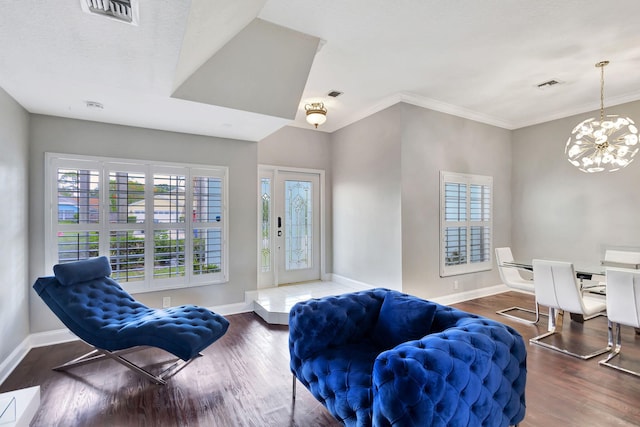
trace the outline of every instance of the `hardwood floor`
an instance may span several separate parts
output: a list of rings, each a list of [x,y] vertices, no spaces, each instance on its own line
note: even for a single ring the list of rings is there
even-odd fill
[[[288,331],[287,326],[269,325],[253,313],[228,316],[231,325],[227,334],[203,352],[204,356],[197,359],[173,377],[166,386],[154,385],[112,361],[104,361],[76,368],[66,373],[52,371],[51,367],[84,353],[88,347],[78,342],[33,349],[0,387],[0,392],[36,385],[41,385],[41,405],[32,426],[217,426],[270,426],[331,427],[339,425],[300,383],[295,404],[291,398],[292,375],[289,370]],[[528,344],[527,413],[521,427],[576,426],[640,426],[640,378],[599,366],[600,356],[584,361],[536,346]],[[502,321],[516,328],[526,340],[547,330],[545,318],[537,327],[495,315],[496,310],[514,305],[533,306],[533,298],[527,295],[510,292],[454,305],[459,308]],[[563,339],[568,344],[576,344],[576,339],[591,349],[606,345],[606,318],[596,318],[581,325],[566,318],[564,322]],[[155,349],[149,349],[128,355],[132,360],[152,370],[172,360],[169,354]],[[640,362],[640,339],[630,327],[623,330],[623,350],[626,363]]]

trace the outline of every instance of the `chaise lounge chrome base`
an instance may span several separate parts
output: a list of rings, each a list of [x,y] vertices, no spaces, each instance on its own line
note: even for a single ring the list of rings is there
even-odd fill
[[[563,311],[558,312],[556,309],[550,308],[549,313],[549,321],[548,332],[537,336],[530,339],[530,343],[546,348],[584,360],[587,360],[610,351],[612,348],[612,342],[609,340],[607,347],[599,349],[587,354],[582,354],[573,352],[565,348],[558,347],[541,340],[553,335],[558,334],[556,330],[557,327],[562,328]],[[592,318],[600,315],[604,316],[604,313],[598,313],[597,315],[588,317]],[[559,322],[556,318],[560,318]]]
[[[610,321],[608,330],[609,332],[609,344],[614,348],[610,353],[606,359],[599,361],[600,365],[615,369],[635,376],[640,378],[640,372],[625,368],[619,365],[612,363],[612,360],[620,355],[621,351],[621,325],[617,323],[613,324],[615,329],[615,342],[613,338],[612,324]]]
[[[103,256],[95,258],[54,265],[54,276],[39,277],[32,287],[47,305],[72,333],[93,348],[91,352],[53,369],[64,371],[73,367],[109,358],[123,365],[156,384],[166,384],[168,377],[176,373],[200,355],[202,351],[226,333],[229,323],[224,317],[203,307],[191,304],[164,308],[151,308],[136,300],[114,280],[110,278],[112,272],[109,258]],[[157,376],[126,359],[121,355],[147,347],[159,348],[177,357],[173,364]]]
[[[110,351],[101,349],[94,347],[94,350],[61,365],[54,367],[53,370],[60,371],[66,371],[73,368],[109,358],[123,365],[143,377],[158,385],[166,385],[168,378],[176,374],[194,360],[195,358],[185,361],[178,359],[167,368],[156,375],[126,359],[121,355],[141,350],[142,347],[131,348],[118,351]],[[203,356],[199,353],[196,357]]]

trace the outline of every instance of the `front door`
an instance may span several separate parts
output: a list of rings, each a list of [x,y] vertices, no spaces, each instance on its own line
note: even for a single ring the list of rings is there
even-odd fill
[[[293,172],[282,170],[266,171],[260,173],[260,194],[261,214],[259,258],[260,287],[306,281],[319,280],[321,275],[320,260],[320,177],[319,173]],[[267,272],[273,268],[272,274]]]

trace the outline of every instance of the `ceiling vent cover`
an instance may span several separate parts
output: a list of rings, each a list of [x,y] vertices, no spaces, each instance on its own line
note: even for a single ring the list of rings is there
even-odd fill
[[[92,14],[96,14],[104,16],[123,22],[129,23],[134,25],[138,25],[138,13],[137,0],[81,0],[82,9],[86,12]]]
[[[545,89],[562,83],[562,82],[555,79],[553,79],[539,84],[536,86],[540,89]]]

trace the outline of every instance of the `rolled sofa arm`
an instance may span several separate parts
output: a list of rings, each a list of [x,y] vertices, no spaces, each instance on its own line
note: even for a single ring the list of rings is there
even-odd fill
[[[401,344],[379,355],[374,363],[373,376],[373,425],[380,426],[504,426],[515,425],[523,419],[525,412],[526,346],[520,334],[510,327],[489,319],[463,318],[457,321],[455,326],[444,331],[428,335],[419,340]]]

